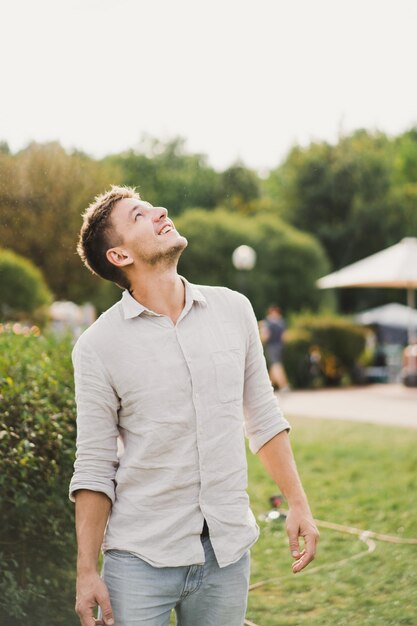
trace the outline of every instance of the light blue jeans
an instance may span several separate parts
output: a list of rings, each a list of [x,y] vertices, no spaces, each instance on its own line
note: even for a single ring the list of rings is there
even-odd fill
[[[249,550],[237,563],[219,569],[209,537],[202,537],[206,562],[200,565],[158,568],[152,566],[129,552],[114,550],[107,551],[104,556],[103,577],[109,591],[116,626],[169,626],[171,609],[175,609],[178,626],[243,626],[246,609],[249,580],[250,559]]]

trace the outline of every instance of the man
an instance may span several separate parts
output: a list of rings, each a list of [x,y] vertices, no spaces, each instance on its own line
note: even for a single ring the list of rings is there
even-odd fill
[[[282,362],[282,355],[283,337],[285,330],[285,322],[282,316],[281,310],[277,305],[273,304],[268,307],[266,318],[260,322],[261,339],[265,346],[265,350],[269,369],[269,373],[271,382],[274,386],[282,391],[288,391],[289,389],[287,377]]]
[[[258,537],[258,528],[248,505],[243,423],[253,452],[257,453],[286,496],[289,506],[287,529],[296,573],[314,558],[318,535],[294,462],[288,440],[288,424],[279,411],[266,371],[256,320],[248,300],[237,292],[217,287],[196,287],[177,274],[177,262],[188,241],[177,232],[165,209],[143,201],[133,189],[114,186],[90,205],[85,214],[77,250],[89,270],[124,287],[123,298],[100,317],[78,340],[73,353],[77,406],[77,456],[69,493],[76,503],[76,525],[78,548],[76,610],[83,626],[95,626],[94,607],[100,606],[103,624],[121,626],[168,626],[171,609],[175,609],[179,626],[240,626],[244,623],[249,577],[249,550]],[[101,544],[104,551],[103,580],[96,569]],[[118,456],[117,437],[123,442],[123,451]],[[304,551],[299,547],[299,536],[304,537]]]

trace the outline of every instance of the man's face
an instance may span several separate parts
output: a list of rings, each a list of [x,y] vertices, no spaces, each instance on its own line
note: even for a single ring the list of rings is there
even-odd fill
[[[186,239],[177,232],[173,223],[168,217],[168,211],[162,207],[155,207],[145,201],[132,198],[126,198],[117,202],[112,211],[111,218],[113,227],[123,242],[116,248],[122,248],[134,262],[155,265],[160,262],[176,261],[188,243]]]

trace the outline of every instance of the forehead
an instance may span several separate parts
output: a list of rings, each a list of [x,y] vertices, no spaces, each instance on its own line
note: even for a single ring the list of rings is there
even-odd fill
[[[130,218],[134,209],[137,208],[149,209],[153,206],[148,202],[141,199],[133,198],[123,198],[115,203],[112,212],[112,219],[113,223],[118,224],[124,222]]]
[[[148,208],[152,208],[152,204],[148,202],[141,199],[133,198],[123,198],[117,202],[114,206],[114,211],[116,211],[120,214],[128,214],[133,208],[137,207]]]

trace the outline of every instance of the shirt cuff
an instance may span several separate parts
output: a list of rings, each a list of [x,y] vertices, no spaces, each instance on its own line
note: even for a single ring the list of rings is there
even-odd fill
[[[114,486],[109,484],[108,482],[93,481],[86,479],[78,478],[71,481],[69,489],[69,498],[72,502],[76,502],[75,501],[74,493],[80,489],[87,490],[104,493],[111,501],[113,505],[115,501],[115,491]]]
[[[260,449],[264,445],[274,437],[284,430],[290,431],[291,427],[289,423],[285,418],[281,418],[278,422],[276,422],[268,428],[261,432],[249,438],[249,447],[252,453],[256,454]]]

